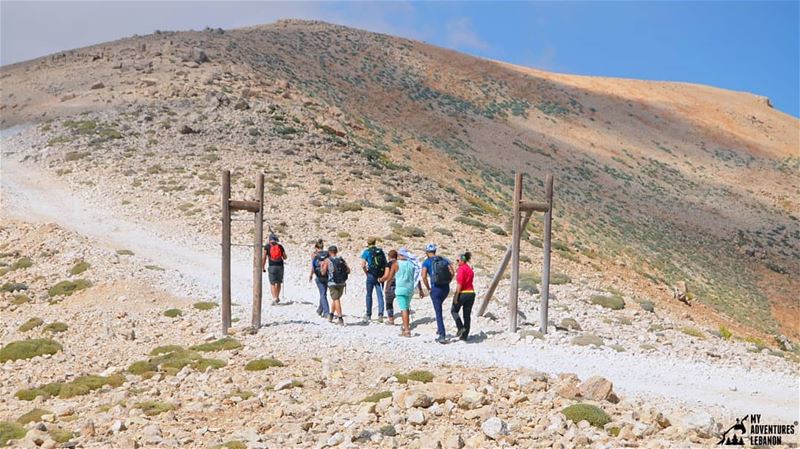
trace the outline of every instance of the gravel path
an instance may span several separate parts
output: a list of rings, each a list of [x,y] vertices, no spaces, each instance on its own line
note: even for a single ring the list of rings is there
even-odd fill
[[[757,371],[656,355],[646,356],[614,352],[610,350],[548,344],[544,342],[514,344],[505,336],[491,332],[488,339],[485,333],[473,343],[458,342],[440,346],[433,342],[433,325],[423,318],[412,339],[397,338],[398,328],[375,323],[365,324],[352,316],[347,318],[348,326],[341,328],[320,320],[314,313],[317,298],[316,287],[307,283],[304,256],[301,269],[296,256],[287,266],[286,305],[265,307],[263,333],[280,332],[283,336],[304,333],[304,340],[318,339],[318,344],[358,345],[378,360],[399,357],[421,359],[443,364],[524,367],[552,373],[573,372],[584,378],[598,374],[613,380],[616,391],[629,398],[634,397],[669,408],[674,406],[713,408],[727,414],[759,413],[781,421],[795,421],[798,417],[798,379],[781,373],[770,372],[768,367]],[[171,290],[193,296],[218,297],[220,265],[217,240],[209,236],[180,236],[166,224],[139,223],[133,218],[117,216],[110,210],[94,206],[89,200],[74,194],[56,178],[27,164],[22,165],[6,155],[2,161],[2,214],[31,222],[53,222],[87,237],[100,246],[131,249],[140,257],[148,259],[174,274]],[[247,321],[251,291],[251,252],[243,248],[233,253],[233,301],[244,305],[234,309],[234,314]],[[344,305],[345,313],[361,312],[363,287],[349,290]],[[429,301],[415,299],[416,317],[433,317]],[[363,285],[363,276],[355,275],[350,283],[356,286]],[[269,303],[268,286],[265,285],[265,304]]]

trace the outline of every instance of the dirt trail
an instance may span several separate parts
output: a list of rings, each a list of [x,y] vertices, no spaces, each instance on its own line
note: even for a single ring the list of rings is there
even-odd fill
[[[400,354],[437,363],[492,366],[525,367],[553,373],[574,372],[582,378],[598,374],[613,380],[616,390],[628,397],[637,396],[658,404],[675,405],[676,400],[698,410],[720,406],[730,413],[741,414],[757,412],[782,422],[790,422],[798,419],[798,379],[779,373],[757,371],[656,355],[644,356],[567,346],[546,345],[538,348],[526,345],[510,346],[505,339],[490,339],[474,344],[435,345],[428,334],[408,339],[397,339],[396,328],[377,325],[351,325],[341,328],[321,322],[315,314],[316,289],[306,283],[305,264],[288,263],[286,296],[293,303],[279,307],[265,306],[264,316],[267,325],[261,332],[303,332],[319,339],[321,346],[333,343],[354,345],[377,359],[390,360]],[[60,180],[28,164],[21,164],[4,155],[0,177],[0,214],[32,222],[54,222],[91,240],[97,245],[112,248],[127,248],[174,273],[176,293],[217,296],[219,281],[218,242],[212,236],[179,235],[177,231],[155,223],[137,222],[136,218],[116,216],[110,210],[97,207],[72,192]],[[250,251],[244,249],[233,252],[233,300],[246,306],[249,302],[251,279]],[[355,287],[350,297],[352,304],[345,304],[345,311],[361,310],[356,305],[362,297]],[[360,286],[364,281],[356,275],[351,284]],[[237,313],[243,317],[250,313],[248,309],[240,308]]]

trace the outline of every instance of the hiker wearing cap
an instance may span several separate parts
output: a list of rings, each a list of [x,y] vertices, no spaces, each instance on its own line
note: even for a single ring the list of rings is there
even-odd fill
[[[397,257],[396,263],[392,264],[385,278],[386,282],[393,284],[396,298],[397,305],[401,313],[402,323],[402,330],[400,336],[407,337],[411,337],[410,328],[410,304],[414,289],[418,282],[419,271],[414,262],[416,260],[410,252],[405,248],[400,248],[398,252],[390,251],[390,256],[393,252]]]
[[[280,295],[284,277],[284,261],[288,259],[284,247],[280,244],[277,236],[273,232],[269,236],[268,242],[264,247],[264,252],[262,266],[262,271],[267,271],[265,268],[268,263],[268,277],[271,287],[271,291],[273,299],[273,304],[278,304],[280,300]]]
[[[471,318],[471,312],[475,299],[475,293],[473,284],[474,276],[474,272],[469,263],[471,259],[471,252],[465,252],[459,256],[458,262],[458,269],[456,275],[456,281],[457,283],[451,308],[451,313],[455,321],[457,328],[457,332],[456,337],[464,341],[468,340]],[[459,314],[459,310],[463,308],[463,323]]]
[[[314,249],[311,254],[311,271],[309,275],[309,282],[314,281],[318,288],[319,292],[319,304],[317,310],[318,315],[331,321],[333,320],[333,315],[330,311],[327,297],[328,285],[327,277],[323,276],[321,269],[321,265],[328,257],[328,251],[324,250],[323,240],[319,239],[315,243]]]
[[[394,325],[394,301],[396,297],[396,283],[392,276],[392,271],[398,260],[398,253],[395,249],[388,252],[388,260],[384,275],[379,280],[380,283],[384,285],[384,294],[387,316],[387,321],[389,325]]]
[[[328,283],[328,289],[331,299],[331,305],[332,313],[336,319],[338,325],[344,325],[341,303],[341,299],[346,287],[346,282],[349,276],[350,269],[344,259],[338,255],[338,249],[335,245],[331,245],[328,249],[328,258],[322,262],[320,271],[322,275],[327,277]]]
[[[385,273],[387,262],[385,253],[381,248],[376,246],[376,237],[369,237],[367,240],[367,248],[361,253],[361,267],[366,276],[366,296],[365,300],[366,306],[366,312],[364,316],[364,321],[370,321],[372,314],[372,306],[373,290],[375,290],[378,298],[378,321],[383,323],[384,305],[383,287],[379,280]]]
[[[452,265],[449,260],[436,254],[437,246],[433,243],[429,243],[426,247],[426,253],[427,259],[423,262],[421,275],[424,286],[430,293],[435,312],[437,327],[437,335],[436,342],[441,343],[446,343],[446,333],[443,318],[443,304],[449,293],[449,285],[455,273]]]

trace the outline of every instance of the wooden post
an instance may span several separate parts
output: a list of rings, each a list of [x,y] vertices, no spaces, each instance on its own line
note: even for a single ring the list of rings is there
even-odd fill
[[[545,215],[544,224],[543,247],[542,289],[541,292],[540,317],[540,329],[542,333],[547,333],[548,321],[549,292],[550,259],[551,255],[551,228],[553,204],[553,174],[547,174],[545,183],[546,185],[546,198],[548,209]]]
[[[511,259],[512,250],[512,246],[509,245],[498,269],[490,284],[481,304],[478,315],[483,316],[487,310],[489,301],[491,300],[498,285]],[[522,233],[526,229],[532,215],[532,211],[528,211],[524,216],[521,227]]]
[[[264,192],[264,173],[259,173],[257,178],[256,189],[256,200],[259,204],[259,209],[254,215],[254,223],[255,227],[254,238],[254,256],[253,281],[252,327],[255,333],[261,326],[262,296],[262,290],[263,232]]]
[[[522,191],[523,173],[517,173],[515,177],[515,187],[513,201],[512,236],[511,275],[511,288],[509,298],[509,332],[516,332],[517,328],[518,292],[520,248],[521,228],[520,204],[522,197]]]
[[[227,335],[229,329],[231,325],[231,217],[229,201],[231,192],[230,179],[230,171],[227,170],[222,172],[222,240],[221,244],[222,252],[221,282],[222,286],[222,300],[221,309],[222,329],[223,335]]]

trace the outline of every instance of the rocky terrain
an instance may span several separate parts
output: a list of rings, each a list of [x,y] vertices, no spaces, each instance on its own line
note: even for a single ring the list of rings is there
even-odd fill
[[[0,370],[0,442],[25,447],[212,447],[223,443],[230,447],[669,447],[714,444],[730,421],[755,410],[779,422],[797,421],[798,306],[796,296],[800,234],[795,202],[798,187],[797,122],[752,96],[699,86],[563,76],[476,59],[415,42],[319,23],[289,21],[256,28],[179,33],[160,32],[0,68],[1,127],[17,126],[2,141],[2,219],[0,233]],[[367,236],[378,235],[385,249],[406,245],[418,254],[427,241],[437,241],[447,256],[468,249],[474,253],[477,289],[483,292],[507,244],[509,181],[520,166],[530,175],[526,197],[539,198],[544,170],[557,173],[554,263],[549,334],[538,333],[542,225],[534,219],[523,242],[520,332],[506,333],[505,278],[485,317],[475,319],[473,341],[436,346],[430,301],[413,299],[413,338],[397,341],[398,327],[363,322],[363,276],[354,275],[344,301],[346,326],[340,329],[314,316],[315,288],[307,283],[306,255],[316,237],[339,245],[353,265]],[[244,331],[250,314],[250,249],[234,251],[234,336],[219,336],[218,297],[219,176],[222,169],[233,170],[233,198],[249,199],[257,172],[267,175],[267,224],[283,238],[290,256],[284,305],[264,307],[265,326],[254,336]],[[253,232],[250,222],[234,222],[234,242],[248,243]],[[672,298],[677,283],[688,285],[685,304]],[[40,356],[15,360],[20,353],[39,350]]]

